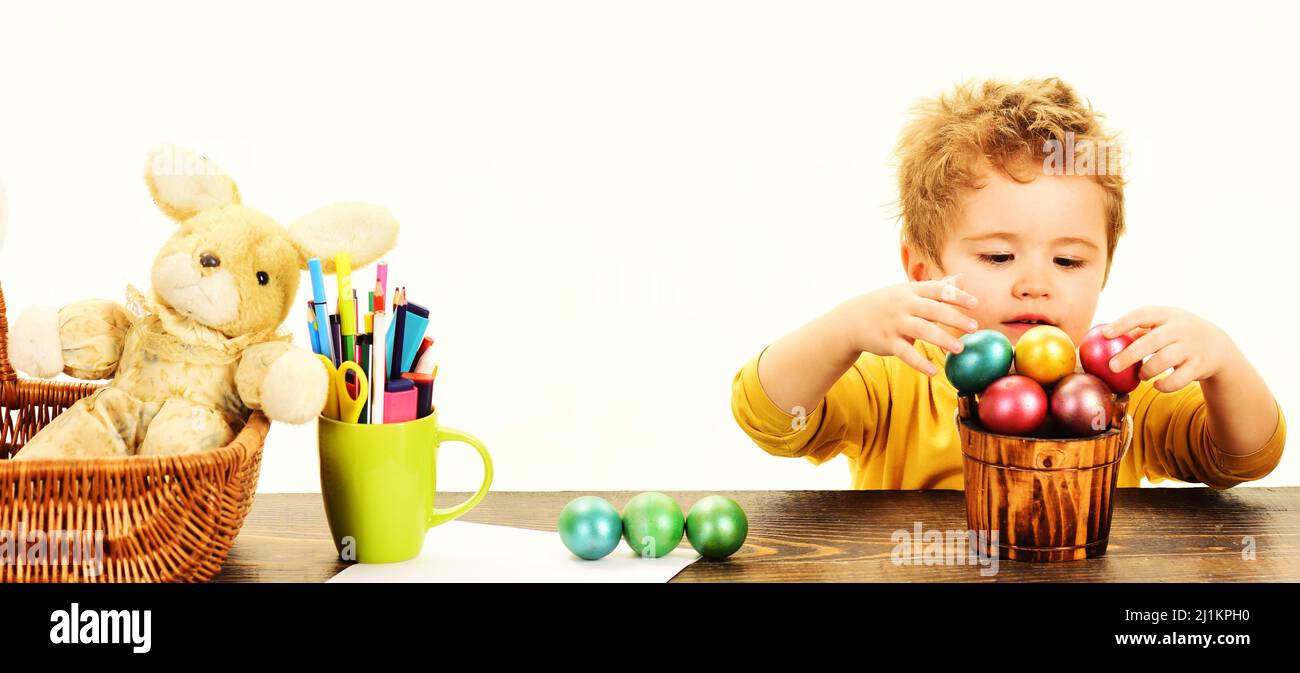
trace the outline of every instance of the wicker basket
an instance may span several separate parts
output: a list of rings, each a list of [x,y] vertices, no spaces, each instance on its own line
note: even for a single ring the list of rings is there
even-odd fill
[[[6,531],[14,549],[7,561],[0,558],[0,582],[102,582],[209,581],[218,574],[252,504],[269,420],[258,410],[229,445],[218,449],[176,456],[13,461],[9,460],[36,432],[79,399],[92,394],[101,384],[19,379],[9,363],[7,347],[8,328],[3,294],[0,290],[0,531]],[[31,565],[19,552],[20,533],[35,531],[89,531],[102,533],[102,564],[57,562],[53,557]]]

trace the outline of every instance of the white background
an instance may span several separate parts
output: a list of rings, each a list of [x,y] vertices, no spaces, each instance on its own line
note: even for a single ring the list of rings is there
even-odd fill
[[[0,178],[7,183],[11,220],[0,271],[11,315],[36,302],[56,305],[91,297],[121,298],[128,282],[145,287],[153,255],[175,226],[155,210],[140,177],[146,150],[165,141],[207,153],[239,182],[245,201],[284,222],[333,200],[362,199],[388,206],[403,222],[399,248],[389,256],[394,281],[431,309],[440,362],[436,399],[445,422],[480,435],[494,452],[497,490],[848,488],[845,459],[819,467],[762,453],[735,425],[729,406],[731,378],[765,344],[855,294],[905,280],[898,256],[892,147],[910,104],[970,77],[1062,76],[1106,114],[1131,147],[1128,222],[1096,323],[1146,303],[1182,306],[1224,327],[1264,375],[1292,423],[1300,423],[1300,359],[1296,355],[1296,183],[1294,11],[1245,2],[1203,7],[1093,2],[1084,11],[1038,2],[993,9],[977,2],[888,8],[866,3],[655,2],[310,3],[138,4],[6,3],[0,15]],[[318,491],[315,428],[276,425],[266,445],[260,491]],[[443,452],[440,488],[467,490],[478,484],[477,458],[454,445]],[[1293,448],[1261,486],[1300,484],[1300,461]],[[301,309],[288,322],[301,346],[309,345]],[[358,289],[374,280],[367,268],[353,276]]]

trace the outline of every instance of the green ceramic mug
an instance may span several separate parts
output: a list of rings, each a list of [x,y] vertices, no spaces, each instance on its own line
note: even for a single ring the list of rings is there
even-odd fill
[[[484,443],[467,433],[438,425],[436,408],[429,416],[409,422],[389,424],[349,424],[321,416],[318,420],[321,488],[331,534],[342,559],[371,563],[386,563],[412,559],[419,554],[428,529],[461,516],[477,505],[487,493],[493,477],[493,463]],[[435,508],[437,450],[443,441],[459,441],[473,446],[484,460],[483,482],[474,496],[451,508]]]

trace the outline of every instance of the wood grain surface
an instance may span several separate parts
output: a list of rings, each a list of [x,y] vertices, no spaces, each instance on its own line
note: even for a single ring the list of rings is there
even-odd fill
[[[722,492],[745,507],[750,525],[747,543],[735,556],[723,561],[698,561],[674,577],[673,582],[1207,582],[1300,581],[1300,488],[1237,488],[1220,491],[1207,488],[1131,488],[1117,489],[1107,554],[1097,558],[1051,564],[1000,560],[994,575],[988,561],[947,565],[900,565],[894,561],[896,530],[912,536],[919,521],[922,531],[965,530],[966,520],[963,491],[760,491]],[[323,582],[346,567],[332,546],[320,494],[258,494],[217,582]],[[493,492],[461,520],[554,532],[562,506],[580,495],[600,495],[620,509],[636,492]],[[708,492],[668,492],[685,511]],[[462,501],[469,493],[438,493],[440,508]],[[1253,540],[1254,560],[1243,558],[1243,547]],[[556,535],[555,554],[569,554]]]

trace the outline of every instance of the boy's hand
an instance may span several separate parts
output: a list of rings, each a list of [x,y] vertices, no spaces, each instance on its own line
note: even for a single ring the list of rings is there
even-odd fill
[[[1225,332],[1213,324],[1187,311],[1168,307],[1143,307],[1127,313],[1103,329],[1103,336],[1110,338],[1126,333],[1137,339],[1112,359],[1110,365],[1112,371],[1120,371],[1151,355],[1140,370],[1140,378],[1147,381],[1172,367],[1174,371],[1168,376],[1152,385],[1158,390],[1167,393],[1174,392],[1194,382],[1209,379],[1220,373],[1237,348]]]
[[[883,356],[893,355],[929,377],[935,375],[938,369],[913,348],[915,339],[922,339],[950,352],[960,352],[963,347],[960,340],[941,328],[940,324],[950,326],[961,332],[970,333],[978,330],[978,322],[959,311],[957,307],[972,308],[978,303],[974,296],[958,288],[955,276],[941,280],[912,282],[888,287],[852,299],[839,307],[841,325],[846,339],[855,352],[868,352]]]

